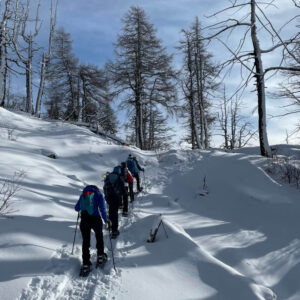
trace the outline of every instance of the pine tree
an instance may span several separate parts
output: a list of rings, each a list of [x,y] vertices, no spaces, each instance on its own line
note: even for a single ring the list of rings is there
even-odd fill
[[[63,117],[64,119],[77,121],[79,118],[79,111],[80,109],[78,93],[78,60],[72,52],[72,42],[69,33],[66,33],[63,28],[56,31],[55,32],[53,40],[53,54],[49,64],[48,75],[47,77],[48,81],[47,87],[48,93],[48,100],[46,104],[48,108],[48,113],[51,118]]]
[[[109,86],[107,77],[104,71],[100,70],[97,66],[91,65],[80,65],[79,77],[80,81],[78,93],[81,99],[80,101],[82,109],[81,110],[81,117],[82,121],[87,122],[97,122],[102,128],[105,132],[113,134],[117,133],[117,122],[116,117],[113,110],[110,105],[111,97],[112,97],[109,91]]]
[[[161,42],[156,36],[156,32],[152,24],[150,24],[144,11],[138,7],[131,7],[129,11],[122,20],[124,25],[122,34],[118,35],[118,40],[115,47],[115,61],[108,64],[108,68],[112,77],[112,81],[117,93],[123,95],[123,104],[129,110],[134,109],[134,134],[136,146],[145,149],[147,142],[147,126],[145,117],[150,111],[144,111],[150,109],[149,101],[154,105],[158,104],[163,107],[170,109],[176,100],[175,93],[175,86],[173,81],[176,75],[171,66],[172,57],[166,53],[166,49],[162,47]]]

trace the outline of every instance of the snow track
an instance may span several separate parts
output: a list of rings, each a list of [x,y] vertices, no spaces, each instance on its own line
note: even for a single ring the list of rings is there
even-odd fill
[[[114,271],[113,266],[108,232],[104,229],[104,241],[109,259],[104,268],[95,269],[95,263],[91,272],[88,277],[84,278],[78,276],[81,262],[81,248],[78,244],[75,248],[74,255],[70,254],[70,248],[63,244],[61,249],[57,250],[51,259],[49,265],[45,267],[45,275],[41,275],[33,277],[27,288],[23,290],[19,300],[67,300],[90,299],[101,300],[114,299],[113,294],[119,293],[121,288],[121,275],[122,271],[117,265],[124,260],[127,254],[122,248],[129,245],[124,241],[123,232],[116,240],[112,240],[113,249],[115,258],[117,272]],[[120,216],[120,231],[124,231],[125,235],[134,220],[133,211],[130,215],[127,219]],[[91,247],[91,261],[96,262],[96,250]],[[94,245],[94,236],[92,235],[91,245]]]

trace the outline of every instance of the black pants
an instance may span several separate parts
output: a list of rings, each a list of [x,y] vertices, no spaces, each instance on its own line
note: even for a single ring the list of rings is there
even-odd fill
[[[130,201],[133,202],[134,200],[133,184],[134,183],[129,183],[129,191]]]
[[[112,230],[113,232],[118,230],[118,211],[119,205],[121,201],[120,196],[114,195],[112,196],[108,196],[106,199],[108,203],[109,207],[109,218],[112,224]]]
[[[140,182],[140,180],[139,173],[136,173],[133,175],[136,180],[137,184],[137,191],[141,191]]]
[[[100,216],[92,216],[88,215],[88,213],[84,211],[82,214],[81,218],[80,227],[81,232],[83,241],[82,244],[82,256],[83,264],[89,264],[90,262],[90,249],[91,230],[92,228],[95,233],[96,239],[96,242],[97,254],[100,255],[104,253],[104,245],[103,241],[102,224],[102,220]]]
[[[129,187],[125,186],[125,192],[122,197],[123,208],[123,212],[126,213],[128,212],[128,188]]]

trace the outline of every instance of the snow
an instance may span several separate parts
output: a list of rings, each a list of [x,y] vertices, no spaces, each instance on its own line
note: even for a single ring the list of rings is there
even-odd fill
[[[0,180],[11,178],[16,171],[24,170],[25,176],[11,208],[10,218],[0,217],[0,300],[65,299],[215,299],[229,300],[276,299],[300,300],[300,285],[299,190],[265,171],[266,159],[259,156],[256,148],[247,148],[235,153],[212,149],[208,151],[196,150],[172,150],[162,153],[147,152],[125,146],[116,145],[84,128],[58,121],[43,121],[22,113],[14,113],[0,108]],[[93,270],[87,279],[78,277],[81,260],[81,237],[78,231],[73,256],[71,252],[77,216],[74,206],[83,187],[87,184],[95,184],[102,188],[103,184],[102,175],[127,158],[129,153],[134,154],[145,169],[145,176],[141,175],[144,190],[130,206],[129,218],[120,217],[120,237],[112,242],[117,272],[113,268],[108,233],[104,231],[105,247],[109,260],[103,270]],[[278,145],[278,155],[292,155],[294,160],[299,160],[300,147],[295,145]],[[154,243],[147,243],[150,231],[162,214],[164,228],[160,226]],[[96,259],[95,240],[92,235],[91,250],[92,262]],[[10,139],[7,127],[14,129]],[[55,154],[57,159],[49,158],[48,154]]]

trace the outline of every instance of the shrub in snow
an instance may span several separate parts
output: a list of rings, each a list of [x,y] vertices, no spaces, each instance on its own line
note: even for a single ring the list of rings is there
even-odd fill
[[[300,164],[299,160],[292,159],[291,157],[280,157],[276,155],[269,159],[265,168],[266,171],[271,174],[278,175],[279,175],[281,179],[290,184],[295,184],[299,189],[300,183]]]
[[[25,171],[19,171],[14,173],[14,174],[11,178],[7,178],[0,181],[0,215],[6,215],[11,212],[11,206],[14,198],[17,192],[20,191],[20,185],[25,175]]]
[[[16,141],[16,137],[14,133],[15,132],[15,128],[7,128],[7,132],[8,138],[9,140]]]
[[[2,127],[4,131],[4,133],[6,129],[7,139],[12,141],[16,141],[17,138],[16,137],[15,130],[16,128],[10,124],[5,122],[5,124],[0,124],[0,127]]]

